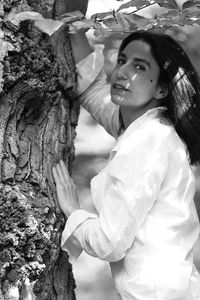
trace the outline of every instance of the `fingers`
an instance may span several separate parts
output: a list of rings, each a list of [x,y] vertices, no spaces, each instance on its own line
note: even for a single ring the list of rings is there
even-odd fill
[[[70,176],[67,168],[62,159],[59,163],[58,162],[54,168],[53,166],[53,173],[54,179],[56,184],[61,184],[66,185],[70,183],[70,184],[74,186],[73,180],[72,180]]]
[[[63,171],[60,165],[60,163],[56,164],[56,167],[59,178],[62,183],[64,183],[65,180]]]
[[[76,21],[71,24],[69,24],[68,29],[68,33],[73,34],[77,34],[86,33],[90,28],[91,27],[84,24],[82,24],[84,23],[80,21]]]
[[[67,177],[69,177],[69,173],[67,168],[64,162],[63,161],[62,159],[60,162],[60,164],[63,174]]]
[[[60,184],[59,175],[58,175],[56,167],[53,167],[52,170],[54,180],[56,184],[56,185]]]
[[[69,174],[68,170],[64,162],[63,161],[62,159],[60,162],[60,164],[61,168],[64,175],[66,181],[72,183],[70,184],[74,185],[73,181],[70,175]]]

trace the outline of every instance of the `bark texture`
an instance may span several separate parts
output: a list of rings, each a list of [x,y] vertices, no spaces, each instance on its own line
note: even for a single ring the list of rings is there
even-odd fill
[[[49,300],[68,300],[75,299],[74,290],[75,286],[71,266],[68,262],[66,253],[60,251],[60,242],[61,232],[64,225],[64,219],[56,204],[56,197],[52,174],[52,166],[62,158],[68,165],[70,169],[74,154],[73,143],[79,110],[76,92],[76,74],[67,31],[63,28],[50,37],[36,29],[32,21],[25,21],[17,24],[12,20],[16,13],[24,11],[37,11],[47,18],[55,18],[69,10],[81,10],[77,7],[72,7],[70,1],[55,0],[1,0],[0,5],[0,142],[0,285],[0,300],[30,300],[34,299]],[[86,6],[88,1],[82,1]]]

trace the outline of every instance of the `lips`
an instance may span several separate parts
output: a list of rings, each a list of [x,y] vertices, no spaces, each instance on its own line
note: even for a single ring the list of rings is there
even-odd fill
[[[129,91],[124,85],[117,83],[113,83],[112,87],[113,85],[113,88],[120,90]]]

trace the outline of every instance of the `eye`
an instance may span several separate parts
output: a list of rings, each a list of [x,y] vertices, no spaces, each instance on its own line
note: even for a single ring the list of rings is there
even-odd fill
[[[139,64],[135,64],[134,66],[137,70],[141,71],[145,71],[146,69],[144,65]]]
[[[125,59],[123,58],[118,57],[117,62],[118,65],[122,65],[126,63]]]

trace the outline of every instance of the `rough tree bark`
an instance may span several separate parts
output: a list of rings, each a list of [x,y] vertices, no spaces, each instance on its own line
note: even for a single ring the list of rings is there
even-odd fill
[[[0,5],[0,143],[0,287],[0,300],[30,300],[34,299],[63,300],[75,299],[74,290],[75,286],[71,266],[68,262],[66,254],[59,249],[61,233],[64,223],[64,219],[55,202],[56,196],[51,170],[53,165],[61,158],[67,163],[70,169],[74,154],[73,142],[79,109],[76,92],[76,74],[67,31],[63,28],[50,37],[36,29],[31,21],[24,21],[18,26],[11,21],[16,13],[23,11],[37,11],[47,18],[55,18],[69,10],[81,10],[85,13],[88,1],[46,0],[1,0]]]

